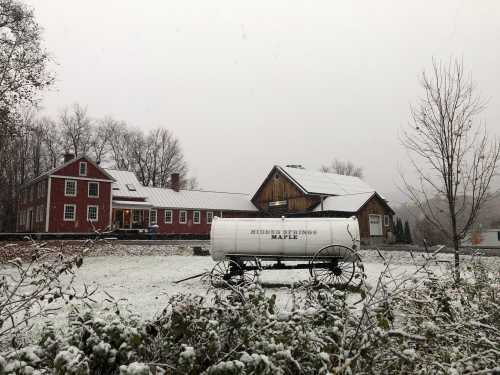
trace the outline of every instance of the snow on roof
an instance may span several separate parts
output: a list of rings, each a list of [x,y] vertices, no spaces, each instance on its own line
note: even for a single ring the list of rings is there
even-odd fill
[[[112,196],[117,197],[140,198],[146,198],[147,196],[143,190],[143,186],[142,186],[134,173],[129,171],[116,170],[112,169],[105,169],[116,181],[112,185]],[[132,185],[136,190],[131,189]]]
[[[169,208],[203,209],[222,210],[245,211],[257,211],[257,209],[250,201],[250,196],[246,194],[208,191],[194,190],[185,190],[175,191],[171,189],[147,187],[142,188],[147,194],[148,200],[154,207]]]
[[[355,213],[376,193],[372,192],[366,192],[368,193],[363,193],[347,195],[335,196],[329,196],[323,200],[323,211],[331,211],[350,212]],[[322,207],[320,203],[313,211],[322,211]]]
[[[375,190],[359,178],[351,176],[347,176],[336,174],[290,167],[284,167],[278,166],[279,169],[288,176],[307,193],[312,194],[339,195],[366,193],[373,193]]]

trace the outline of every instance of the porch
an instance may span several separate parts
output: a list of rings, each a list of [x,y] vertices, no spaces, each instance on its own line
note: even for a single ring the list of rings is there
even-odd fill
[[[118,230],[133,230],[134,232],[148,229],[149,223],[149,217],[152,206],[146,202],[126,201],[113,201],[112,214],[112,219],[113,229]]]

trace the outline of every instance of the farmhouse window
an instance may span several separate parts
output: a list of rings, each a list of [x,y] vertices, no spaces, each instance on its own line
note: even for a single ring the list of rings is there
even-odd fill
[[[207,224],[211,224],[213,220],[213,212],[211,211],[207,211],[206,216]]]
[[[64,207],[64,218],[63,216],[64,221],[73,221],[75,220],[76,212],[76,205],[72,204],[65,204]]]
[[[133,213],[132,218],[133,223],[139,223],[141,220],[141,211],[139,210],[133,210],[132,213]]]
[[[40,222],[44,222],[45,216],[45,207],[44,205],[40,205]]]
[[[499,242],[500,240],[500,231],[497,232],[497,238]]]
[[[200,224],[200,217],[201,219],[200,211],[193,211],[193,223],[196,224]]]
[[[94,205],[91,205],[87,206],[87,221],[92,221],[90,222],[98,221],[98,206]]]
[[[179,223],[184,224],[188,223],[187,222],[187,211],[183,210],[182,209],[179,213]]]
[[[99,183],[97,182],[89,182],[88,185],[88,197],[99,197]]]
[[[34,186],[31,186],[28,190],[29,194],[28,200],[30,203],[33,199],[33,194]]]
[[[388,215],[384,215],[384,226],[388,227],[390,223],[389,218],[389,216]]]
[[[150,213],[150,225],[158,224],[157,223],[157,210],[151,210]]]
[[[87,176],[87,163],[85,162],[80,162],[79,165],[79,175],[82,176]]]
[[[65,180],[65,190],[64,195],[67,196],[76,196],[76,191],[77,181],[75,180]]]
[[[164,213],[164,220],[165,224],[172,224],[172,210],[165,210]]]

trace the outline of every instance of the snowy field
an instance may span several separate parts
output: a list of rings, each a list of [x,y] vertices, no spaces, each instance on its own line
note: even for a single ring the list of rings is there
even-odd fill
[[[173,255],[166,256],[114,256],[92,257],[86,258],[84,264],[78,273],[77,284],[84,283],[91,287],[97,287],[99,291],[96,299],[102,301],[106,296],[103,291],[107,292],[117,300],[124,298],[131,311],[136,312],[145,318],[150,318],[164,307],[169,297],[178,293],[187,293],[205,296],[211,298],[210,286],[208,282],[198,278],[176,284],[175,281],[200,273],[211,270],[215,263],[209,256]],[[284,270],[270,271],[266,270],[261,273],[260,280],[266,292],[270,294],[276,294],[278,305],[284,310],[291,306],[292,297],[290,285],[296,282],[304,281],[309,279],[309,270]],[[383,259],[374,251],[366,251],[362,253],[368,284],[373,286],[385,268]],[[405,273],[409,274],[414,273],[416,269],[409,254],[401,252],[384,253],[387,261],[391,258],[391,269],[395,275]],[[447,261],[451,260],[451,255],[441,255],[442,264],[433,266],[437,269],[446,267]],[[422,262],[422,256],[417,254],[416,259],[417,264]],[[353,293],[353,301],[360,299],[358,293]]]
[[[191,251],[184,247],[163,249],[159,246],[155,249],[148,246],[128,245],[105,252],[103,256],[95,255],[103,252],[98,250],[93,255],[85,258],[83,265],[79,270],[74,285],[78,290],[84,283],[91,289],[98,288],[94,298],[97,302],[97,309],[110,305],[105,301],[110,294],[116,301],[120,301],[121,306],[145,319],[151,318],[165,307],[170,297],[178,293],[186,293],[200,295],[210,300],[213,296],[208,280],[197,278],[176,284],[175,281],[197,274],[210,271],[216,263],[208,256],[193,256]],[[422,264],[424,259],[422,253],[411,254],[405,251],[392,251],[382,252],[383,259],[375,250],[361,250],[360,254],[363,260],[368,284],[374,286],[385,267],[384,260],[390,263],[392,275],[414,274],[417,268],[415,264]],[[270,271],[266,270],[261,272],[260,281],[266,293],[276,295],[278,309],[287,310],[291,308],[293,298],[291,285],[309,279],[309,270],[284,270]],[[451,264],[453,254],[438,254],[438,262],[431,266],[439,273]],[[65,321],[67,306],[51,319],[62,325]],[[500,257],[484,257],[485,261],[494,263],[500,267]],[[359,293],[352,292],[349,299],[353,304],[361,299]],[[462,256],[463,263],[470,261],[470,257]]]

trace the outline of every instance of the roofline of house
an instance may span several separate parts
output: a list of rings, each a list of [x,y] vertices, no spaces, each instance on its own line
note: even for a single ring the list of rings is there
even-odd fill
[[[41,180],[46,177],[48,177],[72,163],[82,159],[84,159],[95,167],[101,171],[112,181],[116,181],[106,170],[98,165],[90,158],[85,154],[74,158],[66,162],[61,165],[43,173],[25,184],[21,185],[20,189],[24,189],[24,188],[33,184]]]

